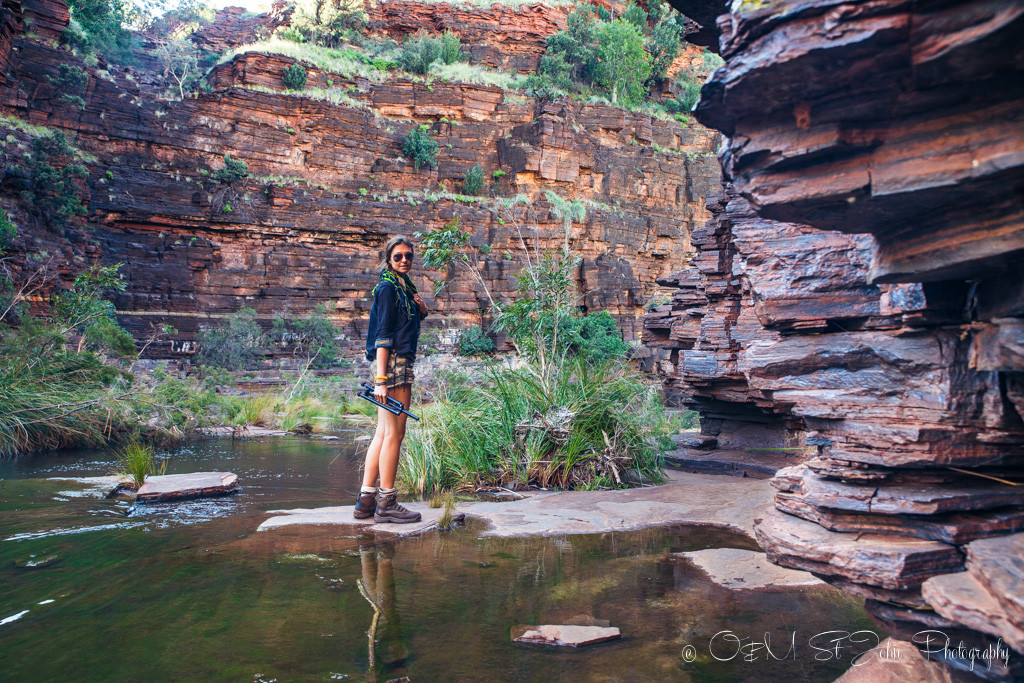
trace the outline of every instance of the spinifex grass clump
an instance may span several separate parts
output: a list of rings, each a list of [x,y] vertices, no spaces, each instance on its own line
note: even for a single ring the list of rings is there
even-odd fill
[[[64,337],[56,330],[29,320],[18,330],[0,330],[0,456],[12,456],[24,451],[59,448],[74,445],[100,445],[125,425],[134,422],[130,376],[103,362],[95,353],[64,350]]]
[[[153,474],[162,474],[166,471],[167,461],[163,461],[157,465],[152,446],[141,442],[137,437],[128,441],[117,453],[118,460],[121,466],[118,474],[131,482],[137,490],[143,485],[147,477]]]
[[[493,365],[482,382],[471,384],[465,379],[454,378],[440,385],[435,402],[423,409],[423,421],[411,426],[406,440],[407,452],[400,461],[400,476],[406,489],[420,493],[485,486],[521,487],[529,485],[570,489],[628,485],[642,478],[660,481],[661,455],[668,428],[658,414],[664,412],[656,390],[646,387],[637,376],[619,363],[594,364],[579,356],[566,354],[556,363],[547,382],[532,363],[516,368]]]

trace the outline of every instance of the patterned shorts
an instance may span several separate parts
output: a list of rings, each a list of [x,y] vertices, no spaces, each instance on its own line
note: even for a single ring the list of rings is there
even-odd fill
[[[414,381],[415,377],[414,372],[414,362],[409,356],[391,353],[389,353],[386,368],[386,372],[378,372],[378,364],[375,359],[371,364],[371,372],[374,377],[387,375],[387,388],[395,388],[404,385],[411,385]]]

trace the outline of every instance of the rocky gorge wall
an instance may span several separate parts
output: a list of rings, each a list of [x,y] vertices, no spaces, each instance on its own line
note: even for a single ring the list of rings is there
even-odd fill
[[[775,510],[757,523],[758,540],[774,562],[811,572],[866,599],[868,610],[888,632],[909,639],[928,627],[980,649],[997,644],[1013,656],[977,664],[973,673],[995,681],[1020,678],[1024,664],[1024,564],[1024,400],[1024,198],[1020,183],[1024,152],[1024,56],[1020,40],[1024,8],[1012,2],[782,1],[732,4],[677,1],[676,8],[692,17],[714,9],[725,63],[704,88],[696,116],[726,136],[721,157],[726,183],[712,221],[692,233],[696,268],[660,281],[677,289],[672,301],[646,316],[646,339],[658,355],[670,390],[702,413],[703,432],[726,445],[773,444],[810,455],[810,460],[777,473]],[[952,667],[970,669],[970,659],[949,652],[940,656]]]
[[[492,292],[509,294],[519,264],[503,252],[518,253],[518,238],[504,219],[499,198],[457,196],[465,172],[479,163],[488,179],[500,171],[488,194],[506,198],[525,193],[532,202],[520,222],[545,245],[560,245],[565,235],[544,194],[547,190],[587,202],[587,222],[571,226],[571,242],[584,258],[578,276],[587,310],[609,310],[619,319],[627,340],[637,337],[643,305],[664,295],[656,279],[684,267],[690,229],[709,218],[704,198],[719,183],[716,132],[603,104],[564,99],[540,101],[514,89],[453,81],[413,79],[402,75],[330,73],[308,61],[306,91],[286,92],[280,77],[296,58],[246,51],[216,66],[207,76],[211,91],[175,102],[156,95],[149,86],[152,76],[125,68],[91,69],[82,109],[65,103],[48,79],[59,63],[85,65],[55,42],[15,32],[7,85],[0,90],[2,112],[45,127],[68,131],[88,159],[88,223],[104,263],[120,262],[129,288],[115,300],[121,321],[140,338],[155,321],[171,323],[180,332],[168,345],[151,347],[151,352],[170,356],[189,348],[199,328],[248,305],[266,322],[279,315],[304,315],[323,303],[354,348],[364,335],[379,248],[390,235],[438,228],[457,215],[470,232]],[[430,296],[433,280],[446,279],[447,273],[421,272],[417,281],[435,315],[432,325],[479,323],[486,298],[465,279],[457,280],[439,297]],[[512,41],[525,32],[556,31],[565,8],[528,7],[512,11],[497,5],[487,10],[472,9],[474,17],[491,14],[489,40]],[[440,144],[437,167],[416,169],[401,152],[402,137],[423,124]],[[250,177],[227,186],[211,179],[226,153],[247,163]],[[400,16],[372,19],[379,31],[396,31]],[[36,2],[8,3],[23,16]],[[207,27],[204,40],[229,34]],[[225,21],[238,21],[236,14],[222,12]]]

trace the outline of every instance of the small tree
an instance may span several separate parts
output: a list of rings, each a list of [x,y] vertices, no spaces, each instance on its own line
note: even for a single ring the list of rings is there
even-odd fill
[[[481,166],[477,164],[467,171],[464,176],[463,189],[464,194],[475,196],[482,193],[484,186],[484,174]]]
[[[434,270],[443,270],[453,267],[466,271],[476,280],[487,297],[492,308],[497,306],[487,285],[476,265],[477,256],[469,249],[470,235],[460,227],[460,216],[455,216],[442,227],[428,232],[418,232],[414,235],[419,241],[419,248],[425,267]]]
[[[548,37],[547,42],[547,56],[554,57],[560,54],[562,62],[571,66],[571,78],[578,82],[589,83],[593,80],[598,64],[597,38],[598,29],[593,6],[586,4],[580,4],[567,16],[567,28]],[[547,70],[553,74],[560,68],[557,62],[548,64]]]
[[[92,348],[109,350],[120,356],[135,355],[135,339],[116,322],[116,310],[112,302],[104,298],[106,292],[124,292],[126,284],[117,273],[122,264],[111,266],[94,266],[76,276],[71,290],[51,297],[51,310],[53,321],[63,336],[74,330],[80,334],[79,352],[87,345]]]
[[[163,67],[163,78],[167,81],[173,80],[179,90],[179,97],[184,100],[186,88],[191,90],[199,77],[199,53],[194,43],[187,39],[173,38],[159,42],[156,51]]]
[[[307,82],[307,73],[305,68],[299,64],[294,64],[285,68],[282,75],[282,80],[286,88],[297,91],[304,89]]]
[[[438,149],[437,141],[427,132],[428,128],[425,124],[421,125],[410,130],[409,134],[403,139],[402,149],[404,154],[411,159],[416,170],[423,166],[429,167],[436,165],[436,156]]]
[[[665,18],[657,23],[648,41],[648,47],[651,57],[651,69],[650,80],[659,83],[664,80],[672,63],[678,55],[682,32],[680,25],[670,18]]]
[[[602,26],[598,35],[598,55],[600,60],[595,79],[598,84],[610,91],[612,102],[617,103],[620,99],[627,104],[637,104],[643,99],[644,91],[643,87],[651,72],[651,60],[644,48],[644,41],[639,29],[632,23],[622,20],[615,20]]]

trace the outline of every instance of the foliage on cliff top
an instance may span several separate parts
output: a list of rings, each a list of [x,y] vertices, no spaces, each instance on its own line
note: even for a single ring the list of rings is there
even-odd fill
[[[375,82],[381,82],[388,76],[386,71],[375,68],[354,56],[354,51],[350,49],[345,50],[320,46],[307,43],[298,43],[277,38],[240,46],[223,54],[218,60],[217,64],[226,63],[238,55],[254,52],[285,55],[314,65],[323,71],[346,78],[362,78]]]
[[[66,34],[68,41],[75,47],[88,53],[94,51],[100,53],[110,61],[121,64],[131,64],[134,60],[134,48],[137,42],[129,28],[139,17],[139,11],[130,0],[68,0],[68,6],[71,14],[72,22]]]

